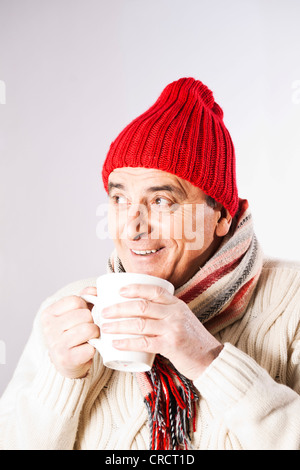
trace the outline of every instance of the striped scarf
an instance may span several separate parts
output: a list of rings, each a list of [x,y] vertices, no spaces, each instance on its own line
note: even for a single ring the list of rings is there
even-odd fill
[[[185,302],[201,322],[205,324],[206,328],[213,334],[241,318],[248,304],[261,272],[262,264],[262,253],[253,230],[252,218],[247,201],[240,199],[238,212],[234,220],[230,231],[224,239],[218,250],[194,276],[186,283],[175,291],[174,295]],[[153,450],[178,450],[191,448],[191,431],[195,432],[196,409],[197,393],[190,381],[176,370],[163,356],[157,355],[151,371],[143,373],[137,373],[136,377],[148,411],[150,431],[150,443],[149,448]],[[115,250],[108,261],[108,272],[126,272]]]

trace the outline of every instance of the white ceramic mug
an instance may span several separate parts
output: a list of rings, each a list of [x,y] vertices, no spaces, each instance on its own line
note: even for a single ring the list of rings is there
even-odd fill
[[[97,290],[98,296],[86,295],[80,296],[86,301],[94,305],[92,311],[93,321],[101,328],[101,323],[112,321],[120,321],[120,319],[102,319],[101,313],[104,308],[118,303],[135,300],[134,298],[126,298],[121,296],[119,292],[122,287],[132,284],[150,284],[159,286],[164,288],[174,295],[174,287],[169,281],[150,275],[135,273],[108,273],[97,278]],[[142,372],[150,370],[154,362],[155,354],[145,352],[127,351],[122,351],[117,349],[112,346],[113,339],[121,339],[131,337],[137,337],[137,335],[108,334],[101,332],[101,338],[96,339],[92,339],[88,342],[95,347],[102,356],[104,365],[109,368],[122,371],[135,372]],[[122,319],[123,322],[129,319]]]

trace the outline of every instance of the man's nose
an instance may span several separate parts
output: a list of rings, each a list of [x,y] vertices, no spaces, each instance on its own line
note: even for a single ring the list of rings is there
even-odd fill
[[[127,213],[126,230],[128,239],[132,239],[133,240],[139,237],[145,236],[149,234],[151,230],[148,211],[146,206],[142,204],[132,204],[128,209]]]

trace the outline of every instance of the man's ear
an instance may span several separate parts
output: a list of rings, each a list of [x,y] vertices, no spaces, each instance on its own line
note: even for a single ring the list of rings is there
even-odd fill
[[[222,207],[221,211],[220,212],[220,216],[216,226],[216,235],[220,237],[224,237],[229,231],[231,226],[232,220],[232,218],[228,210]]]

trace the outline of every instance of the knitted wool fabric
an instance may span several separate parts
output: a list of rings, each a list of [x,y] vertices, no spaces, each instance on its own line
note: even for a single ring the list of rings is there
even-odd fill
[[[263,256],[255,235],[253,229],[252,219],[247,200],[240,200],[235,223],[218,250],[198,272],[185,284],[176,290],[174,295],[184,301],[208,330],[212,333],[221,326],[226,327],[243,316],[260,275],[262,267]],[[192,419],[194,430],[195,420],[195,403],[198,398],[191,382],[179,373],[173,366],[158,355],[150,372],[135,374],[148,411],[151,434],[150,449],[164,450],[188,449],[190,444],[190,420]],[[108,272],[126,272],[115,250],[108,261]]]
[[[230,135],[223,122],[223,111],[215,101],[212,92],[201,82],[192,78],[181,78],[167,86],[154,104],[145,112],[130,123],[119,135],[111,145],[102,169],[102,176],[105,189],[108,191],[108,176],[115,168],[130,167],[140,167],[163,170],[188,181],[222,204],[234,216],[238,207],[238,195],[236,183],[235,158],[234,148]]]

